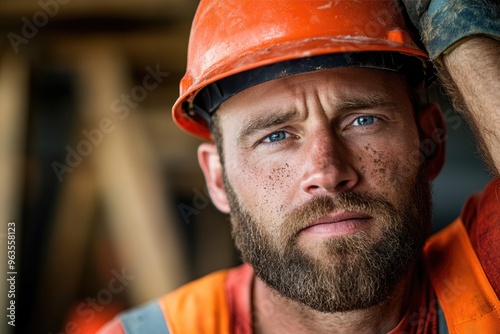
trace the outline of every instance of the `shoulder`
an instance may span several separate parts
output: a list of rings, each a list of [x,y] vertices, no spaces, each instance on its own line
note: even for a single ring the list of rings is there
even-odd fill
[[[472,196],[465,205],[462,211],[461,217],[470,239],[472,245],[487,276],[495,290],[496,294],[500,297],[500,248],[496,247],[500,237],[500,178],[496,178],[489,183],[482,193]]]
[[[159,302],[166,311],[172,311],[172,308],[188,309],[194,307],[199,307],[200,303],[215,302],[225,302],[224,285],[229,270],[222,270],[210,274],[187,284],[160,298]]]
[[[100,329],[99,334],[122,334],[145,333],[177,333],[204,332],[210,327],[210,332],[217,333],[221,326],[225,323],[224,318],[228,318],[227,305],[225,291],[225,280],[229,270],[220,270],[184,285],[177,289],[155,300],[127,311],[120,314]],[[219,317],[206,317],[211,313],[216,313]],[[214,319],[219,319],[215,324]]]
[[[424,249],[424,256],[432,286],[437,296],[437,300],[443,311],[450,332],[462,332],[493,333],[500,325],[500,301],[495,291],[494,276],[486,274],[497,273],[496,269],[489,272],[485,268],[484,258],[479,257],[478,249],[473,247],[471,231],[466,228],[472,224],[476,224],[483,229],[482,224],[490,225],[498,222],[498,216],[489,214],[481,217],[485,213],[495,212],[499,207],[500,203],[496,197],[492,196],[491,185],[496,186],[494,181],[476,201],[489,206],[483,210],[476,211],[468,217],[464,216],[430,238]],[[496,247],[489,245],[487,250],[491,253],[495,252]],[[476,220],[471,223],[464,222],[464,218]],[[491,263],[492,268],[498,268],[498,263]]]

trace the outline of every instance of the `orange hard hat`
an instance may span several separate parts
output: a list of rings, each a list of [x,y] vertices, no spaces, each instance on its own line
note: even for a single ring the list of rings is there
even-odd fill
[[[407,27],[403,10],[397,2],[392,0],[348,0],[326,1],[292,0],[201,0],[192,25],[188,51],[187,71],[180,84],[180,95],[173,107],[173,118],[182,129],[196,136],[211,140],[209,125],[211,115],[224,100],[244,89],[275,78],[316,70],[344,66],[356,66],[400,70],[405,63],[412,62],[412,67],[418,67],[421,74],[428,66],[428,55],[420,46],[418,40]]]

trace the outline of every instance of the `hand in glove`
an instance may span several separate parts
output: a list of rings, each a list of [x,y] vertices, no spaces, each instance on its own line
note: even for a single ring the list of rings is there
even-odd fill
[[[500,39],[500,4],[498,0],[401,0],[405,6],[408,14],[413,23],[419,31],[423,42],[430,56],[432,61],[444,54],[449,52],[469,37],[480,35],[488,36],[493,38]]]

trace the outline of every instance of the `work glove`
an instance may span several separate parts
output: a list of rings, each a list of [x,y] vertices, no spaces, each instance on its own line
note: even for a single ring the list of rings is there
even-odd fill
[[[500,39],[500,0],[401,0],[403,3],[412,22],[419,31],[422,41],[428,52],[432,61],[438,58],[442,55],[449,52],[468,38],[477,35],[489,36],[493,38]]]

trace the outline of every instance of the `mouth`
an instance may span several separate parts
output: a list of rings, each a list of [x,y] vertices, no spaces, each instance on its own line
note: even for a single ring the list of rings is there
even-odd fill
[[[329,214],[311,222],[308,226],[301,230],[300,233],[313,234],[327,236],[340,236],[354,233],[366,227],[372,222],[373,218],[372,216],[359,212],[351,212],[347,211],[345,212],[337,212]]]

